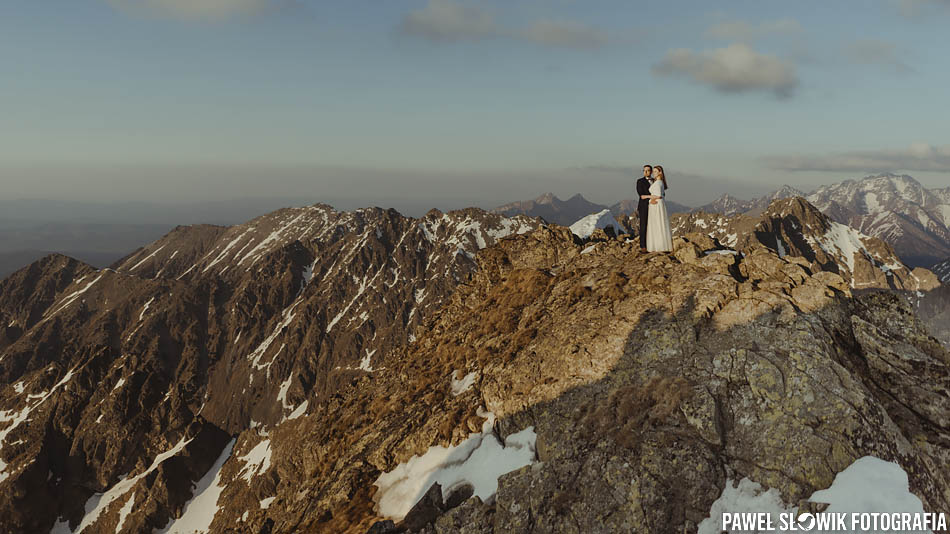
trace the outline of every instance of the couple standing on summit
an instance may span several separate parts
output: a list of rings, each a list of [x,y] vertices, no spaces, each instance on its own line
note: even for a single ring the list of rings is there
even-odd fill
[[[636,190],[639,198],[637,210],[639,221],[640,252],[667,252],[672,251],[672,235],[669,217],[665,201],[665,191],[668,187],[666,177],[662,166],[643,165],[643,177],[636,182]]]

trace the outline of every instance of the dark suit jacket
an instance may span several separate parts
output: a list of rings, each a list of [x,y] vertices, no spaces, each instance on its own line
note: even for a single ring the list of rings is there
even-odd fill
[[[649,205],[649,199],[645,199],[639,198],[643,195],[650,195],[650,190],[651,182],[644,177],[641,177],[636,183],[636,189],[638,197],[637,212],[641,217],[647,213]]]

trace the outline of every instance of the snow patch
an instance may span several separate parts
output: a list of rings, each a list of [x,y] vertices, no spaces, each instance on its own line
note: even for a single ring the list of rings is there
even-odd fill
[[[119,518],[115,532],[120,532],[128,515],[132,510],[135,500],[135,495],[134,491],[130,497],[119,511]]]
[[[368,281],[364,278],[357,293],[349,303],[331,320],[326,329],[326,333],[329,333],[338,321],[347,313],[354,303],[356,303],[365,291],[376,279],[384,271],[385,267],[381,267],[372,278]]]
[[[277,399],[281,404],[284,409],[289,409],[293,407],[286,402],[286,396],[292,381],[292,377],[288,377],[283,383],[281,383],[277,397]]]
[[[252,264],[258,259],[260,255],[264,253],[263,249],[268,245],[279,240],[284,231],[290,228],[308,213],[304,212],[299,215],[276,230],[275,230],[240,259],[237,264],[241,265],[249,258],[255,256],[252,262]]]
[[[495,495],[499,476],[534,462],[536,437],[533,426],[506,437],[503,445],[492,432],[494,415],[489,413],[481,433],[474,434],[458,445],[448,447],[434,446],[421,456],[415,456],[379,477],[374,484],[380,489],[374,497],[379,515],[401,521],[435,481],[441,485],[444,499],[460,487],[467,484],[474,487],[474,493],[484,501]]]
[[[284,421],[291,420],[295,419],[305,414],[309,401],[305,400],[302,404],[297,407],[291,414],[284,419]]]
[[[814,502],[830,504],[824,513],[924,513],[921,500],[909,491],[908,476],[900,465],[871,456],[866,456],[856,460],[842,472],[838,473],[830,487],[813,493],[808,500]],[[722,532],[754,532],[756,531],[722,530],[722,513],[770,513],[773,525],[780,526],[779,513],[792,513],[797,516],[798,507],[785,505],[776,487],[766,491],[760,484],[744,477],[737,485],[732,480],[728,480],[722,494],[711,506],[710,515],[698,525],[698,534],[718,534]]]
[[[143,308],[138,319],[138,321],[142,321],[151,303],[154,301],[155,297],[152,297],[145,303]]]
[[[457,396],[471,389],[478,375],[478,371],[474,371],[467,374],[461,379],[456,379],[458,372],[453,370],[451,386],[451,391],[453,396]]]
[[[582,218],[570,226],[570,230],[577,236],[584,239],[589,238],[594,232],[598,228],[602,229],[611,226],[619,233],[619,224],[612,216],[608,208],[597,213],[591,214]]]
[[[37,398],[40,399],[36,403],[24,407],[18,412],[7,410],[0,411],[0,424],[9,422],[10,423],[7,427],[0,431],[0,447],[1,449],[8,435],[21,424],[26,421],[30,413],[45,402],[59,387],[64,385],[71,379],[74,374],[75,369],[71,369],[65,374],[63,378],[48,391],[40,394],[27,396],[27,403]],[[7,465],[0,457],[0,483],[10,476],[6,471]]]
[[[376,352],[376,348],[371,351],[369,349],[365,349],[366,354],[361,360],[359,368],[361,370],[369,372],[373,372],[373,368],[371,366],[371,359],[372,355]]]
[[[82,520],[74,532],[78,534],[83,532],[86,528],[94,524],[102,513],[114,502],[124,496],[137,482],[151,473],[163,462],[181,452],[192,440],[183,437],[177,444],[167,451],[156,456],[149,468],[143,472],[131,478],[123,477],[106,492],[94,495],[88,499],[85,505],[85,513]]]
[[[264,439],[254,447],[245,455],[238,458],[238,460],[242,461],[245,465],[239,473],[241,477],[250,482],[253,476],[265,473],[270,468],[272,451],[269,439]]]
[[[71,304],[102,278],[103,274],[100,274],[98,277],[81,289],[74,292],[67,296],[61,301],[62,303],[58,308],[41,321],[41,324]]]
[[[771,516],[773,525],[779,525],[779,514],[795,510],[785,506],[778,489],[774,488],[765,491],[761,485],[747,478],[743,478],[735,487],[731,479],[726,481],[726,485],[721,495],[711,506],[710,515],[699,524],[697,534],[721,534],[722,516],[725,513],[767,513]]]
[[[285,328],[289,326],[295,316],[293,312],[298,303],[295,303],[282,312],[282,319],[271,333],[249,356],[253,366],[257,369],[263,369],[268,367],[273,361],[273,359],[266,364],[260,364],[259,362],[273,342],[283,332]]]
[[[158,248],[139,262],[129,270],[130,272],[135,270],[149,259],[153,257],[167,245],[164,244]]]
[[[159,534],[181,534],[206,533],[219,508],[217,502],[224,488],[221,484],[221,470],[224,464],[231,455],[236,439],[232,439],[225,447],[215,462],[208,471],[195,485],[193,497],[185,504],[181,518],[171,520]]]
[[[917,496],[910,492],[908,475],[899,464],[882,460],[873,456],[865,456],[855,461],[847,468],[836,476],[830,488],[813,493],[809,501],[831,503],[826,512],[865,513],[879,512],[884,513],[924,513],[922,502]]]

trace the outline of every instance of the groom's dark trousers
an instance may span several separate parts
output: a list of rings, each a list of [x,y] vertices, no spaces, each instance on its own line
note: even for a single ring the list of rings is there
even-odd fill
[[[636,189],[638,197],[637,211],[639,222],[639,234],[640,248],[645,249],[646,245],[647,224],[649,207],[649,199],[643,199],[642,196],[651,194],[649,190],[651,185],[650,181],[642,177],[636,183]]]

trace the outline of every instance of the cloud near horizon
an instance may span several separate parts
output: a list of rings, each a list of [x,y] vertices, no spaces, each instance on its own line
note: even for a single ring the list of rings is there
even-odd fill
[[[106,0],[109,4],[120,10],[164,16],[186,20],[200,20],[213,21],[254,14],[270,9],[281,3],[287,3],[284,0],[120,0]]]
[[[660,76],[678,76],[690,79],[695,83],[709,86],[722,93],[739,93],[757,91],[771,92],[778,98],[790,98],[799,82],[794,64],[775,56],[759,53],[744,43],[734,43],[727,47],[697,52],[687,49],[671,49],[661,61],[653,66],[653,74]]]
[[[812,171],[835,172],[843,171],[856,172],[886,172],[903,171],[950,172],[950,145],[937,146],[924,143],[916,143],[905,149],[895,150],[873,150],[844,152],[820,156],[793,155],[785,156],[773,156],[764,158],[765,163],[772,169],[796,172]]]
[[[420,38],[439,43],[446,43],[494,38],[507,38],[547,46],[571,48],[596,48],[607,44],[611,39],[605,31],[577,21],[544,19],[535,21],[523,28],[509,27],[496,20],[491,12],[453,0],[430,0],[424,8],[409,13],[404,17],[398,29],[404,35]]]

